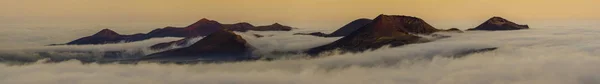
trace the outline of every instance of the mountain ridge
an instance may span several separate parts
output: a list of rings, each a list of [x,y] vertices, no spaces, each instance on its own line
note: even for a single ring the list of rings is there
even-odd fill
[[[126,42],[132,42],[146,40],[152,38],[171,37],[175,37],[192,38],[200,36],[206,36],[216,31],[221,29],[225,29],[233,31],[244,32],[252,30],[253,31],[291,31],[293,28],[289,26],[282,25],[278,23],[275,23],[271,25],[259,26],[256,27],[246,22],[242,22],[233,24],[222,24],[214,20],[211,20],[206,18],[202,18],[201,20],[196,21],[196,22],[185,27],[173,27],[169,26],[162,28],[155,29],[147,33],[143,34],[144,33],[129,35],[121,35],[109,29],[104,29],[93,35],[89,36],[82,37],[78,39],[68,42],[64,44],[50,44],[50,46],[61,45],[89,45],[106,44]]]

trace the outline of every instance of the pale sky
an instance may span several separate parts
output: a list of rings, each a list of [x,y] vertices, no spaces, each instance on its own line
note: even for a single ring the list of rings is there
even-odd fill
[[[373,18],[380,14],[401,15],[417,16],[433,24],[450,21],[472,21],[474,22],[483,21],[493,16],[501,16],[512,20],[523,21],[548,20],[600,20],[600,0],[0,0],[0,22],[6,23],[51,22],[142,22],[146,21],[151,22],[187,22],[191,23],[202,18],[209,18],[223,23],[244,22],[249,22],[255,24],[268,24],[277,22],[294,26],[305,27],[333,27],[340,26],[352,20],[360,18]]]

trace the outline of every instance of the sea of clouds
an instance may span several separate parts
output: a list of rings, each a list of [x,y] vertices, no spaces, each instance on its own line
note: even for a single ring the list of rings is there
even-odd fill
[[[141,84],[276,84],[596,84],[600,83],[600,67],[594,67],[600,64],[600,37],[600,29],[592,28],[546,27],[548,28],[534,28],[529,30],[509,31],[470,31],[463,33],[438,33],[453,36],[427,43],[415,44],[392,48],[385,48],[361,53],[347,54],[337,54],[315,59],[287,59],[271,61],[262,61],[210,64],[185,65],[145,63],[141,64],[83,64],[74,60],[58,63],[45,63],[40,61],[26,65],[10,65],[0,64],[0,84]],[[258,49],[257,53],[268,53],[274,51],[299,51],[331,42],[340,38],[324,38],[308,36],[294,36],[289,32],[260,32],[253,31],[245,33],[235,32],[241,35],[251,44]],[[0,49],[6,53],[17,51],[88,50],[97,51],[139,49],[155,43],[173,41],[181,38],[158,38],[140,42],[120,44],[80,46],[61,46],[57,47],[29,46],[4,47]],[[460,58],[454,58],[450,56],[458,52],[491,47],[499,47],[493,51],[473,54]],[[322,31],[331,32],[331,30],[297,30],[296,32]],[[262,38],[253,37],[252,34],[259,34],[267,36]],[[21,45],[16,41],[2,43],[11,43]]]

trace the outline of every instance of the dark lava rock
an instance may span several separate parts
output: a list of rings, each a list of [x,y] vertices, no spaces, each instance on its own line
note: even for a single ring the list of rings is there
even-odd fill
[[[291,31],[292,29],[292,27],[279,24],[280,23],[274,23],[274,24],[266,26],[258,26],[254,28],[249,29],[251,30],[256,31]]]
[[[529,26],[527,25],[520,25],[505,19],[500,17],[492,17],[492,18],[488,20],[482,24],[476,27],[477,28],[467,29],[470,30],[485,30],[489,31],[506,30],[514,30],[529,29]]]
[[[198,61],[202,60],[207,61],[227,61],[248,60],[253,59],[251,52],[253,48],[240,36],[230,31],[224,30],[218,30],[199,41],[193,44],[188,47],[170,50],[149,55],[145,57],[141,58],[141,60],[158,61]]]
[[[322,52],[337,49],[344,51],[355,52],[359,52],[364,51],[370,49],[376,49],[384,46],[385,45],[389,45],[392,47],[400,46],[408,44],[426,42],[419,37],[409,33],[429,34],[440,30],[434,28],[419,18],[409,16],[389,15],[379,15],[374,21],[358,29],[349,35],[342,38],[332,43],[311,49],[306,52],[311,55],[317,55]]]

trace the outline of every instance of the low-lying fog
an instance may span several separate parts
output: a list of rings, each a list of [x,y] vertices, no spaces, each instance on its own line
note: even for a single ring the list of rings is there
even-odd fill
[[[586,26],[580,27],[556,27],[534,27],[529,30],[488,32],[484,31],[471,31],[463,33],[439,33],[452,36],[452,37],[427,43],[409,45],[393,48],[386,48],[354,54],[339,54],[311,60],[299,59],[213,64],[182,65],[166,64],[82,64],[75,60],[58,63],[44,63],[40,62],[19,66],[0,64],[0,84],[70,84],[74,83],[85,84],[190,84],[596,84],[600,83],[600,66],[600,55],[600,29]],[[74,31],[62,30],[47,30],[30,29],[32,30],[8,31],[0,31],[1,45],[0,56],[28,56],[28,51],[79,50],[104,51],[113,50],[131,50],[142,49],[156,43],[172,41],[180,38],[160,38],[139,42],[120,44],[77,46],[67,46],[45,47],[37,42],[55,42],[70,41],[71,37],[67,38],[52,37],[43,38],[34,33],[55,32],[52,34],[70,33]],[[322,31],[330,32],[334,30],[316,30],[300,29],[292,32],[259,32],[253,31],[244,33],[236,32],[241,35],[251,44],[258,49],[257,53],[266,53],[274,51],[297,51],[329,43],[340,38],[324,38],[308,36],[292,36],[296,32]],[[461,58],[452,58],[446,57],[456,52],[489,47],[499,47],[494,51],[474,54]],[[255,38],[250,35],[259,34],[267,36],[262,38]],[[16,33],[30,33],[24,34],[10,35]],[[145,54],[153,52],[149,51]]]

